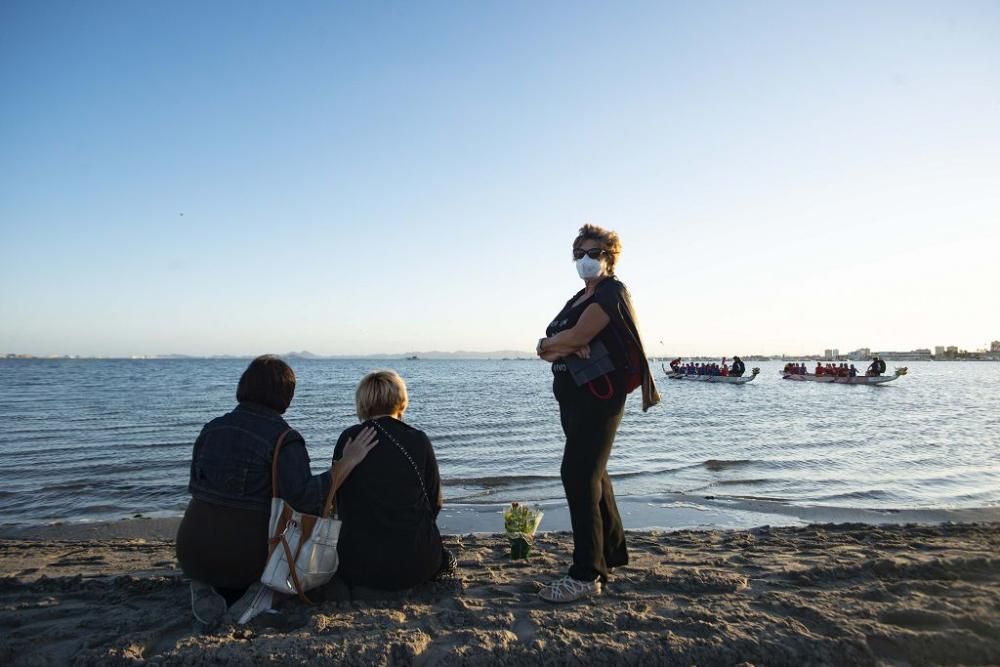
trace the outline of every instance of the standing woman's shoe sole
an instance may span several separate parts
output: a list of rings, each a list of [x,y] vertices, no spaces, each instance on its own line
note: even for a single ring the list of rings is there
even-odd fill
[[[601,594],[602,590],[602,585],[599,579],[591,582],[576,580],[569,576],[566,576],[542,588],[538,595],[544,600],[553,603],[567,603]]]

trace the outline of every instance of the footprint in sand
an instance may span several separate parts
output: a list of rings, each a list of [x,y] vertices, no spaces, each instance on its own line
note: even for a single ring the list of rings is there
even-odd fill
[[[69,567],[83,565],[92,565],[103,564],[107,562],[105,556],[96,555],[91,556],[80,556],[64,557],[50,564],[51,567]]]
[[[880,615],[880,622],[912,629],[931,629],[943,627],[950,625],[948,617],[942,614],[926,610],[913,608],[891,610]]]
[[[513,625],[512,630],[522,644],[532,640],[535,636],[537,631],[537,627],[531,619],[523,616],[519,616]]]

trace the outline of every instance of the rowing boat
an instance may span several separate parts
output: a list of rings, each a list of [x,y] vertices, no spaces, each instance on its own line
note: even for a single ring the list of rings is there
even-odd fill
[[[668,379],[693,381],[713,383],[744,384],[748,383],[754,380],[760,372],[759,368],[753,368],[750,375],[746,376],[735,376],[691,375],[684,373],[674,372],[664,366],[662,367]]]
[[[785,373],[784,371],[780,371],[783,379],[795,381],[830,383],[875,385],[882,384],[893,381],[902,376],[907,374],[907,367],[901,367],[896,369],[894,374],[890,375],[844,377],[828,375],[802,374]]]

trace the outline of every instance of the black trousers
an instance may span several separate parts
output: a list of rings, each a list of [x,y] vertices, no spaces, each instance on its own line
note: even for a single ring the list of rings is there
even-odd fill
[[[573,563],[568,574],[575,579],[592,581],[597,577],[606,582],[609,568],[625,565],[628,561],[624,530],[607,470],[607,466],[616,433],[624,411],[625,394],[616,387],[611,397],[604,399],[595,396],[586,386],[577,387],[567,372],[554,374],[554,392],[559,404],[561,421],[566,440],[561,469],[561,476],[569,507],[574,540]],[[600,387],[599,394],[606,395],[605,387]]]
[[[267,561],[269,512],[228,508],[192,498],[179,527],[175,545],[176,555],[182,570],[187,577],[213,585],[228,598],[236,599],[252,584],[259,580]]]

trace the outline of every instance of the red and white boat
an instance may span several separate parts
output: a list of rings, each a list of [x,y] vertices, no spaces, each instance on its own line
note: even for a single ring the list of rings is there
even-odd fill
[[[830,375],[817,375],[809,373],[803,374],[788,373],[780,371],[783,379],[795,381],[832,383],[847,384],[858,384],[873,385],[882,384],[893,381],[906,374],[908,369],[904,367],[895,368],[895,373],[890,375],[870,376],[864,375],[860,375],[853,377],[845,377]]]

